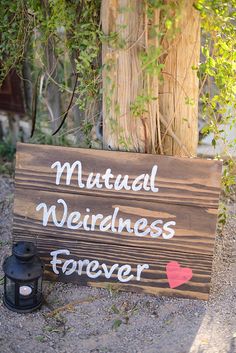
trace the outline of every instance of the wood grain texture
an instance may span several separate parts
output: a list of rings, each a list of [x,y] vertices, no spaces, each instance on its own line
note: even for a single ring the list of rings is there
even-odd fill
[[[165,135],[163,146],[165,154],[181,156],[196,156],[198,140],[198,109],[199,87],[199,81],[196,72],[192,67],[197,67],[200,59],[200,17],[199,13],[193,6],[194,0],[185,0],[178,2],[181,15],[177,24],[178,30],[173,39],[166,35],[162,44],[167,53],[163,57],[163,83],[160,87],[159,101],[160,105],[160,111],[169,127],[166,135],[166,126],[163,126],[163,132]],[[169,133],[171,129],[185,147],[185,149],[180,146],[172,137]]]
[[[31,240],[36,242],[40,253],[46,264],[46,276],[54,280],[70,281],[97,286],[117,285],[127,290],[163,295],[173,295],[194,298],[207,299],[209,294],[212,262],[220,185],[221,162],[206,160],[169,157],[131,153],[102,151],[22,144],[18,144],[15,181],[16,189],[14,205],[14,224],[13,229],[15,240]],[[156,218],[165,221],[176,220],[175,235],[172,239],[153,238],[149,235],[145,236],[137,236],[127,231],[117,232],[101,231],[96,223],[94,231],[86,231],[82,227],[76,230],[69,229],[65,226],[56,228],[50,217],[47,227],[42,226],[42,212],[36,212],[36,206],[41,202],[45,202],[48,206],[57,205],[57,217],[62,218],[62,208],[56,201],[61,198],[68,204],[68,212],[80,211],[82,218],[88,213],[86,209],[90,209],[90,214],[102,213],[104,217],[112,214],[115,207],[119,207],[119,217],[130,219],[132,228],[137,219],[145,217],[150,225]],[[111,168],[114,175],[121,174],[130,176],[130,184],[139,174],[150,173],[153,165],[158,165],[156,183],[160,192],[141,191],[137,192],[123,190],[91,189],[79,188],[75,174],[72,178],[70,186],[65,184],[65,175],[61,180],[60,186],[55,184],[55,171],[50,166],[56,161],[73,163],[77,160],[82,162],[84,182],[90,172],[105,173],[107,168]],[[148,263],[151,267],[144,271],[139,282],[133,280],[127,283],[118,283],[115,273],[109,280],[103,276],[93,280],[84,275],[80,276],[73,274],[69,276],[52,274],[50,250],[69,249],[72,254],[66,258],[96,260],[110,267],[115,263],[131,265],[133,271],[138,264]],[[166,272],[166,264],[171,261],[176,261],[183,267],[192,268],[193,276],[191,280],[174,289],[169,288]],[[92,227],[89,219],[88,226]]]
[[[146,139],[145,134],[149,137],[152,132],[156,130],[156,122],[150,118],[147,123],[146,132],[143,124],[142,119],[138,119],[133,116],[131,109],[132,104],[143,91],[143,75],[141,71],[141,62],[139,57],[144,45],[144,26],[143,19],[144,15],[143,6],[143,1],[137,0],[102,0],[101,5],[101,15],[102,29],[105,35],[109,36],[113,33],[119,33],[119,38],[117,47],[108,41],[102,42],[102,58],[103,68],[102,72],[103,82],[103,141],[104,149],[122,150],[127,149],[138,152],[144,152],[146,143],[148,146],[148,151],[151,147],[151,139]],[[132,11],[122,11],[122,9],[132,9]],[[124,48],[118,43],[125,43]],[[153,131],[150,130],[153,126]]]

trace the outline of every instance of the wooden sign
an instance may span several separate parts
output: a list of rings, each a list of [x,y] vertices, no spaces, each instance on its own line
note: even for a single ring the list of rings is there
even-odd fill
[[[34,241],[38,245],[39,252],[46,265],[46,278],[86,285],[105,287],[112,285],[128,290],[154,294],[207,299],[209,294],[216,225],[222,162],[210,160],[180,158],[143,154],[23,144],[18,144],[15,181],[16,189],[14,207],[14,231],[15,241],[24,240]]]

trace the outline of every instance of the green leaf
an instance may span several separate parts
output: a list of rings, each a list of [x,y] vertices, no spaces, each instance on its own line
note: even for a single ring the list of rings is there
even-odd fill
[[[210,126],[208,125],[204,126],[201,130],[201,132],[204,136],[205,135],[209,134],[210,130]]]
[[[35,337],[36,341],[41,342],[45,342],[46,339],[45,336],[39,335]]]
[[[172,27],[173,23],[171,19],[167,19],[165,22],[165,26],[168,30]]]
[[[207,46],[203,46],[205,47],[202,47],[202,53],[205,57],[209,57],[209,48]]]
[[[119,328],[122,323],[122,320],[118,319],[117,319],[115,320],[114,321],[112,327],[113,330],[115,330]]]
[[[115,314],[119,314],[119,309],[113,304],[111,308],[111,309]]]
[[[201,11],[203,8],[202,4],[198,1],[196,2],[195,3],[194,1],[193,6],[196,10]]]
[[[215,68],[215,64],[216,66],[215,60],[211,57],[209,57],[208,62],[211,67]]]

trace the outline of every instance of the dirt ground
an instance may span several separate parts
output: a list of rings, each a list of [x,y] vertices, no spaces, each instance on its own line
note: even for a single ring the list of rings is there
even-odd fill
[[[2,302],[3,284],[0,285],[0,353],[49,353],[53,352],[60,353],[167,353],[236,353],[236,220],[233,216],[236,212],[236,204],[231,205],[231,216],[222,236],[217,236],[213,270],[211,299],[207,302],[198,300],[174,299],[122,292],[114,293],[105,290],[58,283],[45,283],[44,292],[46,301],[41,310],[35,313],[22,315],[11,312],[4,307]],[[5,177],[0,177],[0,251],[1,261],[11,253],[11,242],[12,208],[14,187],[12,180]],[[0,278],[3,274],[0,269]]]

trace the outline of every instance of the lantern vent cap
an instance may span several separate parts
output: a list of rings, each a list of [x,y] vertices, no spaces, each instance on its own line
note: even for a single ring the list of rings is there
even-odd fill
[[[35,243],[29,242],[21,241],[13,245],[12,251],[13,255],[17,257],[19,259],[25,261],[29,260],[37,254],[37,250],[34,244]]]

